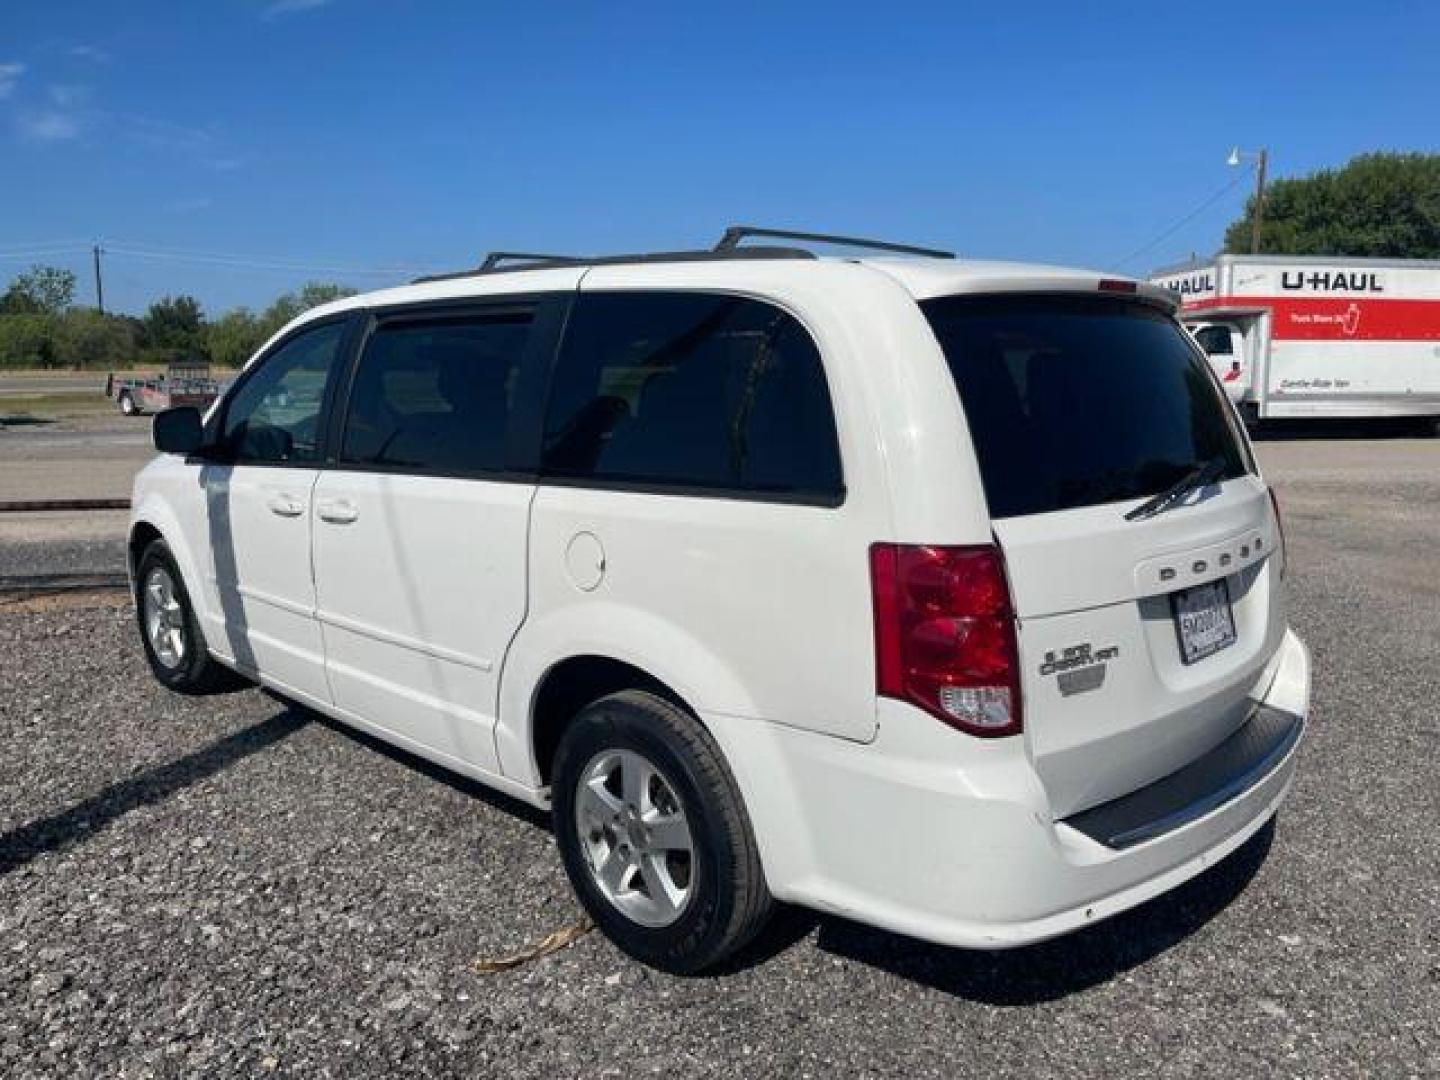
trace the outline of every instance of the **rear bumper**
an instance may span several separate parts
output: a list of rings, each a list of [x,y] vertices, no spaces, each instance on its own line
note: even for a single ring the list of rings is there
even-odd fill
[[[1014,947],[1064,934],[1133,907],[1184,882],[1233,852],[1270,819],[1291,787],[1297,745],[1309,710],[1309,657],[1298,637],[1287,632],[1276,658],[1268,689],[1257,703],[1257,715],[1279,718],[1285,736],[1211,764],[1215,789],[1203,791],[1205,774],[1178,781],[1166,798],[1135,802],[1140,792],[1108,822],[1124,821],[1126,834],[1153,809],[1163,826],[1114,844],[1112,832],[1094,828],[1109,844],[1088,835],[1082,820],[1056,821],[1020,740],[965,740],[902,702],[881,701],[880,735],[868,747],[771,725],[708,717],[735,770],[752,817],[771,889],[779,898],[942,944],[987,949]]]
[[[1130,794],[1063,819],[1063,824],[1116,851],[1165,836],[1221,807],[1265,780],[1291,753],[1303,734],[1305,719],[1265,703],[1254,707],[1247,722],[1236,732],[1206,754],[1168,776]]]

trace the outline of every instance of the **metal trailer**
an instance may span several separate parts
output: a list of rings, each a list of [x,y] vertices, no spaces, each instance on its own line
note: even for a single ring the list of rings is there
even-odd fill
[[[221,389],[220,382],[211,376],[208,361],[171,361],[165,372],[153,377],[118,377],[112,372],[107,375],[105,392],[125,415],[133,416],[157,412],[172,406],[193,406],[204,410],[215,400]]]
[[[1247,422],[1276,418],[1440,417],[1440,261],[1330,257],[1220,255],[1213,259],[1155,271],[1149,280],[1181,294],[1182,314]]]

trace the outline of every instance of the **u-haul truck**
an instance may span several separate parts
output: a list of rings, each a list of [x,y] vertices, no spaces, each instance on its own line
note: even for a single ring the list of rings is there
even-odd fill
[[[1183,315],[1247,422],[1272,418],[1440,416],[1440,261],[1268,256],[1220,255],[1213,260],[1155,272],[1150,279],[1180,294]]]

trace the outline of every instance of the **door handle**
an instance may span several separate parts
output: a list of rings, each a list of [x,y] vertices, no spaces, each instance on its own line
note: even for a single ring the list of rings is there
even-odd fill
[[[317,504],[317,514],[324,521],[336,524],[346,524],[354,522],[358,517],[358,510],[355,505],[347,500],[326,500]]]
[[[285,517],[299,517],[304,511],[304,504],[292,496],[282,494],[271,497],[267,504],[270,510],[277,515]]]

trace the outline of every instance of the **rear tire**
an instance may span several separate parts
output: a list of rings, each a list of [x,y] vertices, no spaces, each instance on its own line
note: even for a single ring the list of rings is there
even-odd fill
[[[733,777],[712,737],[694,717],[673,703],[650,693],[632,690],[613,694],[590,704],[575,717],[560,739],[553,772],[554,828],[564,865],[577,895],[595,923],[626,953],[659,969],[680,974],[696,973],[733,955],[761,930],[773,907],[748,816]]]
[[[137,621],[146,658],[157,681],[173,691],[191,695],[209,694],[238,689],[248,685],[247,681],[212,658],[178,567],[164,542],[156,539],[146,547],[136,567],[135,578],[135,598]]]

